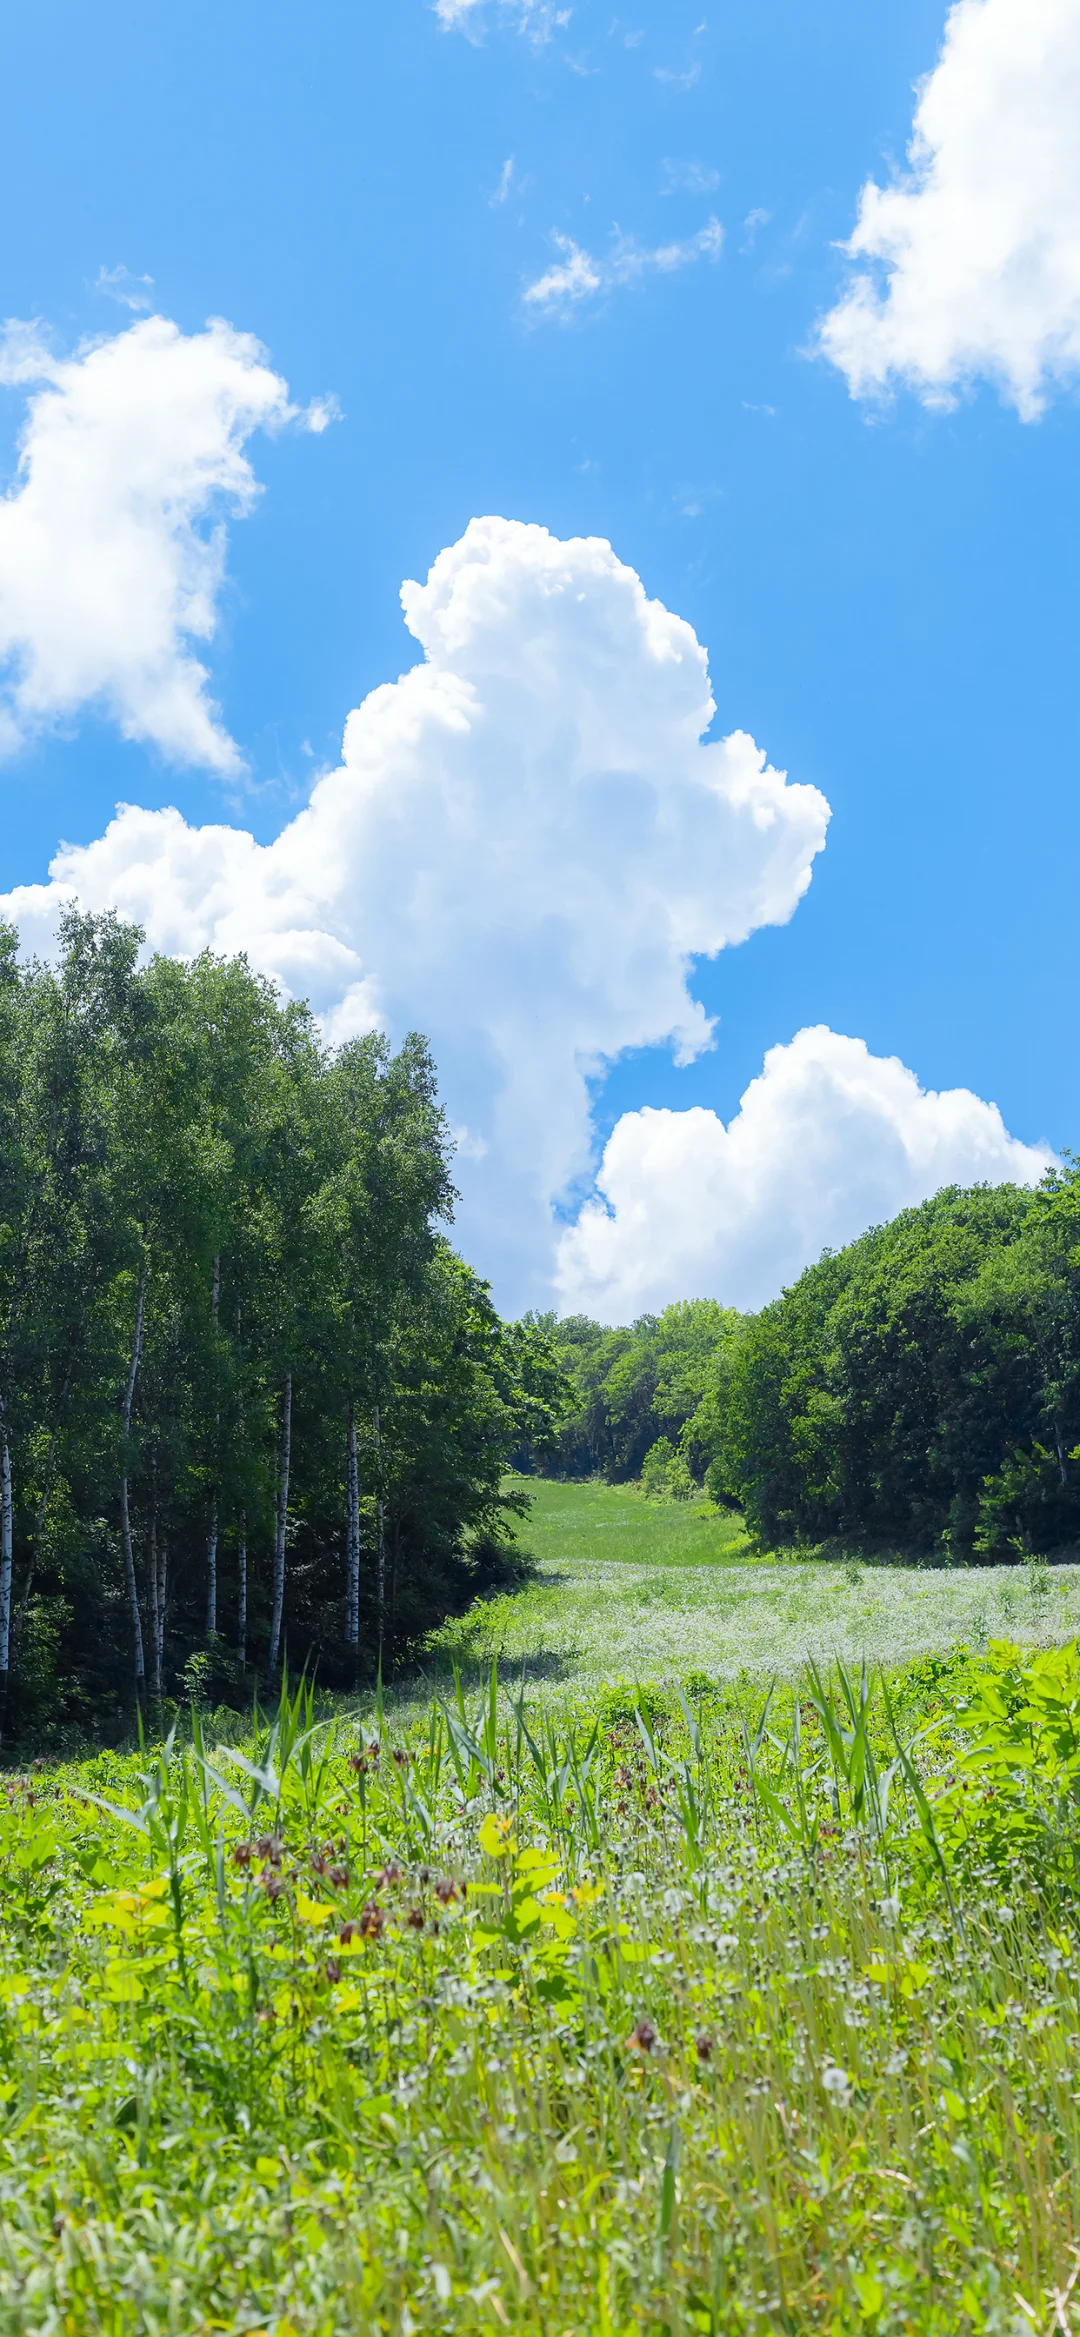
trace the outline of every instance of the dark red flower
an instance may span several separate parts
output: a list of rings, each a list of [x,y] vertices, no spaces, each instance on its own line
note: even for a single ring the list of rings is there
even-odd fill
[[[656,2042],[657,2032],[648,2017],[642,2017],[635,2024],[626,2042],[628,2047],[646,2054],[651,2052]]]

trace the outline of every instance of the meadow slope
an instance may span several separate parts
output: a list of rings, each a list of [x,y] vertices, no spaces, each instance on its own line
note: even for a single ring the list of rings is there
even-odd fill
[[[586,1695],[612,1677],[671,1680],[698,1670],[720,1681],[747,1672],[790,1676],[809,1660],[894,1664],[960,1643],[979,1649],[995,1636],[1038,1645],[1058,1643],[1080,1630],[1080,1566],[1011,1565],[973,1569],[751,1557],[739,1518],[705,1503],[652,1503],[632,1488],[520,1478],[509,1481],[530,1495],[533,1506],[520,1532],[520,1543],[538,1559],[538,1576],[524,1590],[485,1601],[433,1637],[430,1664],[436,1678],[457,1663],[474,1676],[496,1655],[509,1675]]]

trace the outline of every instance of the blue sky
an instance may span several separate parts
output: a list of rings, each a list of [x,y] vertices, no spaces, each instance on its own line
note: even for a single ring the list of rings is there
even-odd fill
[[[968,1089],[997,1104],[1012,1138],[1066,1148],[1078,1138],[1078,1075],[1067,1040],[1078,872],[1076,688],[1077,404],[1065,363],[1038,419],[1023,420],[990,362],[959,365],[953,410],[939,410],[900,368],[886,401],[853,396],[842,371],[812,349],[820,320],[843,297],[860,188],[903,171],[918,79],[934,67],[946,21],[942,5],[709,8],[648,0],[624,13],[581,0],[554,26],[482,0],[449,30],[427,4],[145,8],[45,0],[8,25],[9,86],[18,90],[0,154],[4,312],[44,323],[59,350],[126,331],[141,313],[95,287],[104,270],[191,336],[213,315],[258,338],[298,403],[333,394],[342,412],[327,429],[253,437],[247,455],[264,492],[230,530],[215,629],[197,651],[246,770],[226,777],[129,739],[94,702],[24,731],[0,770],[2,888],[41,884],[59,840],[90,846],[119,800],[247,829],[268,845],[336,760],[346,713],[417,659],[396,596],[482,513],[541,524],[559,538],[599,535],[706,647],[718,711],[711,736],[745,729],[792,783],[819,788],[833,809],[828,844],[794,915],[691,967],[690,990],[718,1020],[715,1045],[679,1068],[670,1043],[632,1044],[592,1080],[592,1157],[622,1115],[700,1105],[729,1121],[768,1050],[821,1023],[909,1066],[924,1089]],[[600,286],[566,310],[527,294],[573,247],[589,256]],[[509,1301],[541,1296],[547,1267],[533,1238],[527,1267],[480,1255]],[[0,392],[0,443],[11,493],[27,388]],[[629,1299],[684,1295],[693,1243],[656,1283],[628,1278]],[[578,1150],[557,1218],[589,1188]],[[1071,42],[1076,10],[1044,2]],[[696,248],[717,221],[723,249]]]

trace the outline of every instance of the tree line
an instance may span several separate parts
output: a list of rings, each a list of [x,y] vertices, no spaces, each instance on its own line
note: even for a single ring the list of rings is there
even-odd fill
[[[740,1506],[761,1546],[811,1545],[837,1538],[957,1563],[988,1562],[1080,1543],[1080,1169],[1066,1165],[1033,1191],[1008,1186],[945,1190],[813,1265],[775,1303],[744,1317],[708,1304],[676,1306],[617,1331],[578,1318],[540,1318],[573,1384],[573,1405],[564,1422],[532,1447],[533,1463],[570,1475],[593,1473],[674,1493],[699,1490]]]
[[[563,1378],[542,1330],[500,1322],[486,1288],[450,1248],[451,1147],[427,1044],[414,1034],[394,1053],[379,1035],[328,1052],[306,1005],[285,1002],[240,959],[140,960],[142,934],[117,920],[68,913],[55,965],[21,961],[16,931],[0,926],[0,1728],[59,1735],[120,1733],[139,1705],[190,1691],[229,1697],[247,1677],[308,1661],[329,1684],[350,1684],[407,1658],[439,1618],[515,1570],[514,1499],[501,1485],[511,1451],[555,1432]]]

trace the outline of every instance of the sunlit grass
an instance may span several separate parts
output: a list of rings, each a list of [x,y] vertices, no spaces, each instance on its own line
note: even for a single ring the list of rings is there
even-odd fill
[[[813,1708],[797,1747],[811,1830],[794,1839],[754,1791],[753,1698],[744,1701],[749,1743],[730,1699],[689,1706],[646,1728],[481,1697],[432,1709],[424,1725],[357,1735],[341,1722],[312,1727],[302,1698],[239,1759],[195,1745],[149,1764],[105,1755],[79,1770],[14,1784],[0,1806],[0,2329],[11,2337],[204,2337],[216,2329],[284,2337],[404,2337],[511,2329],[572,2337],[722,2337],[1042,2335],[1077,2262],[1080,1981],[1072,1923],[1043,1912],[1028,1880],[969,1867],[956,1908],[943,1897],[912,1802],[898,1784],[886,1815],[868,1823],[856,1739],[830,1770]],[[792,1793],[792,1773],[761,1739],[778,1791]]]
[[[544,1487],[528,1528],[542,1573],[439,1634],[428,1680],[360,1717],[302,1692],[243,1742],[189,1744],[9,1781],[0,1788],[0,2337],[417,2337],[471,2337],[505,2328],[554,2337],[1070,2337],[1080,2293],[1080,1962],[1074,1921],[1080,1674],[1055,1658],[1040,1770],[1022,1713],[992,1775],[979,1751],[963,1766],[964,1718],[983,1671],[976,1653],[901,1667],[904,1657],[1003,1637],[1051,1644],[1077,1628],[1080,1575],[1036,1566],[962,1573],[746,1558],[736,1522],[593,1487]],[[855,1677],[798,1675],[805,1658],[866,1655],[889,1662],[889,1691],[864,1704]],[[481,1677],[494,1649],[505,1659],[501,1684]]]
[[[531,1507],[519,1539],[541,1561],[560,1565],[572,1561],[625,1562],[652,1566],[725,1566],[749,1555],[742,1517],[702,1499],[687,1502],[647,1500],[634,1486],[615,1487],[595,1481],[559,1481],[534,1477],[509,1476],[507,1486],[528,1495]]]
[[[536,1502],[519,1538],[540,1559],[540,1577],[520,1592],[486,1601],[433,1637],[430,1660],[433,1673],[448,1672],[454,1661],[482,1670],[496,1654],[509,1673],[585,1695],[613,1677],[677,1679],[694,1669],[725,1680],[743,1671],[791,1675],[809,1660],[894,1664],[962,1642],[978,1649],[994,1636],[1051,1645],[1080,1631],[1080,1567],[954,1569],[787,1559],[748,1563],[740,1521],[702,1505],[648,1502],[631,1490],[519,1479]]]

